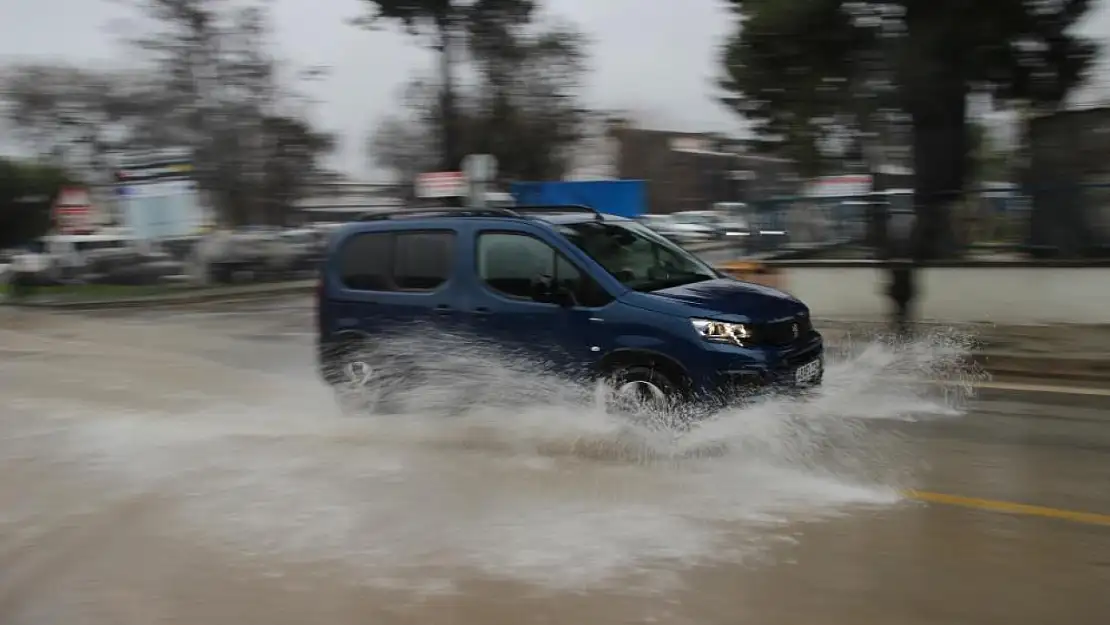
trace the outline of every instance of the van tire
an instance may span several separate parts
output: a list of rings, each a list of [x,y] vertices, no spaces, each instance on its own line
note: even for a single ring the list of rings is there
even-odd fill
[[[607,376],[608,382],[614,392],[618,404],[629,405],[629,403],[635,404],[638,409],[646,408],[650,411],[667,412],[685,399],[685,394],[679,381],[673,379],[659,368],[644,364],[620,365]]]
[[[381,389],[372,387],[359,388],[350,377],[347,368],[354,361],[354,357],[361,351],[359,342],[347,340],[334,347],[328,356],[324,371],[325,380],[331,387],[338,407],[345,416],[366,416],[377,411]]]

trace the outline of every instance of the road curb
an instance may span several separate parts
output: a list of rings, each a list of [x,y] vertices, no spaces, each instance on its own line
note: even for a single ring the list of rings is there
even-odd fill
[[[1031,380],[1065,380],[1098,384],[1110,389],[1110,354],[1054,352],[1049,350],[1021,351],[1019,339],[1008,339],[1004,331],[994,335],[988,326],[971,327],[966,325],[920,324],[927,328],[925,337],[950,335],[959,340],[960,334],[969,337],[966,363],[980,368],[995,377]],[[844,341],[871,341],[891,336],[882,322],[853,322],[815,319],[814,324],[824,335],[830,346]],[[1016,343],[1019,348],[1012,352],[1009,346]],[[1001,342],[1007,346],[996,345]]]
[[[1110,412],[1104,409],[1110,405],[1110,394],[1102,388],[1086,388],[1073,385],[1049,386],[1019,382],[1000,378],[988,382],[975,385],[974,400],[982,402],[999,402],[1061,407],[1072,407],[1098,410],[1094,419],[1083,419],[1101,422],[1110,422]],[[1065,418],[1057,414],[1050,413],[1044,418]]]
[[[971,354],[970,358],[975,364],[996,377],[1079,381],[1099,384],[1105,388],[1110,388],[1110,359],[1085,357],[1057,357],[1039,354],[1015,354],[984,351]]]

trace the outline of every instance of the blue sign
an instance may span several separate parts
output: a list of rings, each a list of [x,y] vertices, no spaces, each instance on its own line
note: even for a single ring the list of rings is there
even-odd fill
[[[604,213],[631,218],[637,217],[646,213],[646,185],[644,180],[604,180],[600,181],[579,181],[521,182],[513,183],[510,191],[519,205],[553,206],[564,205],[584,205]]]

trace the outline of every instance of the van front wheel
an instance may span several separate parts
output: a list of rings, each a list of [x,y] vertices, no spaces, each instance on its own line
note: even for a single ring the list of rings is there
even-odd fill
[[[612,395],[611,405],[619,411],[643,416],[661,416],[671,413],[682,398],[680,386],[666,374],[656,368],[646,365],[631,365],[621,367],[611,373],[608,380]]]

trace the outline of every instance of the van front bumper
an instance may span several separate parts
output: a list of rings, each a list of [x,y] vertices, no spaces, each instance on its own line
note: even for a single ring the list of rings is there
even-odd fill
[[[716,351],[715,358],[718,365],[706,381],[706,390],[712,395],[732,397],[738,395],[748,395],[769,390],[799,390],[810,389],[821,385],[824,379],[825,363],[823,339],[819,333],[814,332],[809,336],[792,345],[779,348],[741,348]]]

